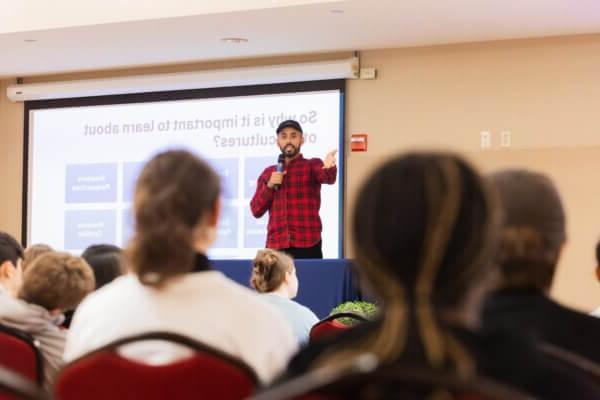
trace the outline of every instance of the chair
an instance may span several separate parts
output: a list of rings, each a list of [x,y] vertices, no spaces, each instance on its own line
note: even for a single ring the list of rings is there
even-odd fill
[[[330,338],[337,336],[342,332],[352,327],[352,325],[346,325],[336,320],[343,318],[348,318],[360,323],[366,321],[367,319],[361,315],[353,313],[345,312],[341,313],[333,314],[316,323],[311,329],[309,335],[309,341],[312,342]]]
[[[100,399],[131,399],[138,398],[147,400],[160,399],[219,399],[230,400],[247,398],[254,390],[258,381],[256,374],[249,366],[234,357],[184,336],[166,332],[151,332],[118,340],[76,360],[66,366],[57,378],[54,390],[55,396],[60,400],[83,399],[91,400]],[[121,356],[117,350],[127,344],[158,340],[173,343],[190,348],[194,353],[190,357],[164,365],[150,365]]]
[[[434,370],[420,365],[406,364],[396,364],[389,366],[379,366],[375,357],[370,354],[363,354],[342,367],[325,366],[253,396],[248,400],[282,400],[286,399],[303,400],[332,400],[351,399],[390,400],[396,399],[411,400],[429,398],[429,394],[434,390],[442,390],[450,396],[442,397],[458,400],[527,400],[533,398],[517,390],[486,378],[476,376],[463,378],[452,372]]]
[[[546,357],[549,359],[562,364],[567,368],[576,370],[580,373],[585,375],[596,383],[600,383],[600,366],[594,362],[568,350],[553,345],[549,343],[540,341],[537,345],[538,350]]]
[[[28,333],[0,324],[0,364],[38,384],[41,385],[43,381],[43,359],[35,339]]]
[[[0,400],[41,400],[45,399],[45,396],[39,387],[33,382],[19,374],[0,365]]]

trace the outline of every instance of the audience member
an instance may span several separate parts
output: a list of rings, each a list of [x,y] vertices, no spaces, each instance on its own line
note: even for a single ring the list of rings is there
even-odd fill
[[[16,239],[4,232],[0,232],[0,295],[5,295],[16,296],[22,282],[22,269],[23,249]]]
[[[0,323],[31,334],[38,343],[43,358],[44,372],[44,386],[48,391],[56,374],[63,364],[63,354],[65,339],[65,332],[59,328],[63,318],[62,311],[74,307],[94,288],[94,278],[91,269],[82,258],[72,256],[68,254],[50,251],[43,254],[30,263],[23,275],[23,282],[18,293],[18,299],[10,298],[0,298]]]
[[[85,249],[81,256],[85,259],[92,268],[95,278],[97,290],[124,273],[122,254],[122,249],[117,246],[109,244],[98,244],[96,245],[92,245]]]
[[[596,345],[600,334],[600,320],[588,315],[568,308],[551,299],[548,294],[550,290],[562,249],[566,241],[565,214],[559,193],[550,179],[542,174],[521,170],[507,170],[491,175],[491,180],[498,190],[504,215],[504,219],[497,259],[502,275],[500,289],[486,300],[483,315],[484,328],[493,329],[500,328],[509,329],[521,335],[529,335],[542,344],[548,344],[574,353],[596,363],[600,363],[600,348]]]
[[[34,260],[41,255],[54,250],[51,247],[45,244],[35,244],[28,247],[24,251],[23,255],[22,268],[24,273],[30,264],[31,265]]]
[[[308,308],[292,300],[297,294],[299,284],[293,259],[287,254],[271,249],[258,250],[253,263],[251,282],[252,287],[262,294],[261,298],[277,308],[288,321],[300,344],[308,343],[310,328],[319,321],[316,315]]]
[[[481,302],[497,276],[491,261],[499,225],[499,215],[495,197],[481,177],[459,157],[443,153],[415,153],[391,159],[369,176],[359,191],[353,214],[353,238],[359,276],[365,280],[382,301],[379,317],[342,334],[331,342],[310,344],[289,364],[288,377],[321,367],[342,368],[359,355],[367,353],[374,355],[383,368],[398,362],[448,372],[469,380],[483,375],[545,399],[597,398],[598,393],[584,377],[577,376],[550,361],[542,360],[532,346],[516,337],[494,332],[478,332]],[[343,398],[353,398],[358,392],[350,385],[343,394]]]
[[[289,326],[274,309],[260,300],[252,291],[233,282],[211,267],[206,254],[216,237],[220,208],[220,183],[217,174],[203,161],[185,151],[169,151],[156,156],[143,168],[136,185],[133,208],[135,223],[135,234],[126,252],[127,264],[133,273],[125,275],[87,297],[76,311],[66,344],[65,359],[69,361],[119,338],[150,331],[169,331],[185,335],[239,358],[253,368],[263,382],[268,382],[282,369],[297,346]],[[124,350],[126,355],[141,361],[151,361],[159,357],[166,363],[188,356],[189,350],[176,346],[165,345],[134,346]]]
[[[84,260],[89,264],[93,271],[95,280],[96,290],[112,281],[119,276],[123,274],[122,249],[116,246],[108,244],[90,245],[81,255]],[[61,326],[69,330],[75,310],[71,309],[64,312],[65,318]]]

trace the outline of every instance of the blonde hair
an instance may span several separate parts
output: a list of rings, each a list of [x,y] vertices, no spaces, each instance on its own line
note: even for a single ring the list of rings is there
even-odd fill
[[[51,247],[45,244],[35,244],[26,248],[23,253],[22,268],[24,272],[32,263],[36,258],[48,252],[53,251]]]
[[[18,294],[19,298],[27,302],[39,305],[49,310],[57,309],[64,310],[72,309],[80,303],[86,295],[94,290],[95,284],[93,272],[90,266],[80,257],[73,256],[67,253],[51,251],[43,254],[36,258],[24,273],[23,282]]]
[[[258,250],[258,252],[252,263],[252,267],[251,286],[261,293],[266,293],[274,291],[281,286],[285,279],[285,274],[294,269],[294,263],[292,258],[285,253],[270,249]]]

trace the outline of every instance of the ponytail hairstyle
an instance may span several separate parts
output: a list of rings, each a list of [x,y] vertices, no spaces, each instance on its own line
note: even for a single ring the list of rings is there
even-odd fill
[[[146,164],[137,181],[134,198],[134,206],[135,234],[126,252],[132,269],[142,284],[159,288],[171,279],[194,269],[195,251],[193,247],[193,239],[196,229],[203,220],[214,215],[220,192],[220,179],[208,164],[187,151],[180,150],[163,152],[157,155]]]
[[[270,249],[258,250],[256,257],[253,259],[252,267],[251,286],[259,292],[264,293],[275,291],[282,285],[285,280],[286,274],[294,269],[294,263],[292,258],[288,254]]]
[[[328,364],[340,365],[365,352],[373,353],[383,365],[398,360],[404,352],[410,331],[425,355],[427,364],[433,368],[450,368],[465,378],[475,373],[475,364],[469,353],[440,322],[445,311],[460,309],[478,284],[495,274],[490,262],[495,247],[499,218],[495,197],[488,185],[474,169],[461,158],[453,154],[424,152],[398,156],[386,162],[368,177],[359,192],[353,213],[353,239],[359,277],[365,280],[383,302],[378,328],[349,348],[332,348],[315,361],[316,367]]]

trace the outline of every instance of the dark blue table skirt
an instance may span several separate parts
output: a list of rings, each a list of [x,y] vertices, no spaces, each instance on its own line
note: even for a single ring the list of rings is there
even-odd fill
[[[295,264],[299,283],[299,291],[295,300],[311,309],[321,319],[328,315],[332,308],[345,301],[358,300],[362,297],[355,286],[351,268],[351,261],[344,259],[327,259],[323,260],[313,259],[295,260]],[[233,280],[245,286],[249,286],[251,271],[251,260],[211,260],[211,264],[217,269]]]

